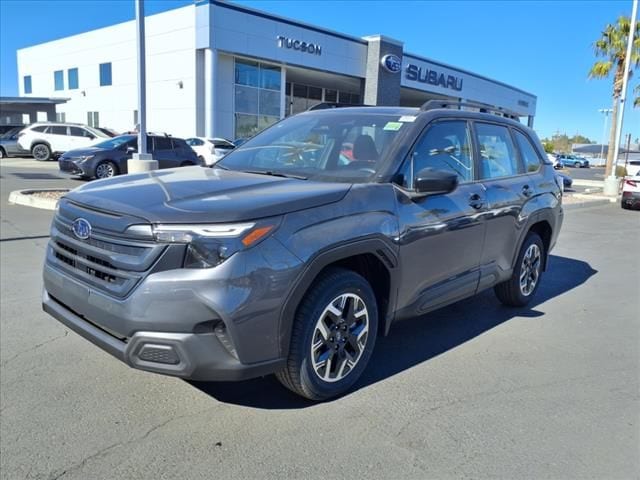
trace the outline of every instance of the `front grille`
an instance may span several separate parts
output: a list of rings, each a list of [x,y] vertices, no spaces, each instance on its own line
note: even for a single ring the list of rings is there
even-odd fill
[[[90,239],[80,240],[73,235],[71,226],[57,215],[53,223],[51,233],[49,261],[75,278],[100,290],[118,297],[124,297],[134,288],[150,269],[160,256],[165,247],[154,242],[132,239],[113,233],[105,233],[95,226]]]

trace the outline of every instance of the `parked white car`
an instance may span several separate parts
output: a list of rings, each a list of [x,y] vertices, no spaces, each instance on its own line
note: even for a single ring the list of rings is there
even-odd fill
[[[625,165],[628,177],[629,176],[636,176],[640,171],[640,160],[634,160],[627,162]]]
[[[640,171],[633,176],[628,176],[624,178],[622,191],[621,206],[624,209],[640,209]]]
[[[230,141],[223,138],[216,138],[192,137],[185,140],[197,154],[199,159],[203,165],[210,166],[214,165],[228,153],[235,148],[235,145]]]
[[[18,140],[19,147],[24,150],[30,151],[35,160],[42,161],[46,161],[57,155],[61,154],[67,151],[79,148],[86,147],[99,143],[109,138],[105,133],[87,126],[81,124],[61,123],[47,123],[34,123],[24,129],[19,133]]]

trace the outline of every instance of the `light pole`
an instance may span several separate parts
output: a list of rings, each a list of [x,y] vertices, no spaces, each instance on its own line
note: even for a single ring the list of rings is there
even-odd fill
[[[136,173],[154,170],[158,168],[158,162],[152,159],[152,155],[147,152],[146,113],[146,93],[145,48],[145,31],[144,0],[135,0],[136,22],[137,55],[138,105],[138,152],[133,154],[132,158],[128,162],[128,173]]]
[[[633,0],[632,12],[630,22],[630,26],[627,45],[626,55],[623,73],[623,80],[620,101],[620,109],[619,116],[616,127],[613,160],[613,164],[610,176],[605,179],[603,194],[613,196],[618,195],[619,183],[615,172],[617,164],[622,131],[623,125],[626,99],[632,52],[635,34],[636,19],[638,6],[638,0]]]
[[[600,113],[604,114],[604,124],[602,140],[601,149],[600,159],[604,158],[603,154],[604,148],[604,143],[606,140],[606,132],[608,117],[612,112],[612,109],[604,108],[598,110]]]

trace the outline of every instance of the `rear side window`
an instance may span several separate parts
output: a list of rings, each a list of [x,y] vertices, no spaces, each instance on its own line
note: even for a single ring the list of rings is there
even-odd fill
[[[515,133],[515,137],[524,165],[526,172],[535,172],[539,170],[541,162],[535,149],[527,137],[516,129]]]
[[[474,165],[472,153],[472,145],[470,132],[466,121],[442,121],[431,125],[419,140],[411,156],[409,171],[403,173],[406,187],[411,188],[414,176],[423,169],[428,168],[455,173],[459,178],[460,183],[474,181]]]
[[[67,127],[65,126],[51,126],[49,127],[49,131],[48,133],[56,135],[67,135]]]
[[[200,146],[204,145],[204,142],[201,140],[197,138],[191,138],[186,140],[186,143],[191,146]]]
[[[172,148],[172,143],[170,138],[166,137],[154,137],[154,140],[155,150],[171,150]]]
[[[181,139],[171,139],[173,144],[173,148],[176,149],[187,149],[189,148],[185,141]]]
[[[519,174],[518,161],[517,157],[510,133],[508,128],[498,125],[482,123],[476,123],[476,129],[478,140],[478,146],[480,153],[480,173],[482,179],[489,179],[512,176]]]
[[[38,126],[31,129],[31,130],[36,132],[45,133],[45,131],[50,127],[46,126]]]

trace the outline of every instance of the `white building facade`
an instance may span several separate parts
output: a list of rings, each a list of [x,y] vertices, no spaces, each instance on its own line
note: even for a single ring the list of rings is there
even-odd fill
[[[404,52],[402,42],[379,35],[359,38],[216,0],[199,0],[195,4],[146,17],[147,113],[148,130],[182,137],[197,136],[247,137],[286,116],[303,111],[317,103],[419,106],[430,98],[480,103],[520,117],[532,126],[537,97],[519,89],[455,67]],[[135,21],[131,21],[22,49],[17,52],[20,96],[70,98],[66,104],[58,106],[58,120],[110,128],[120,131],[132,130],[138,122]]]

